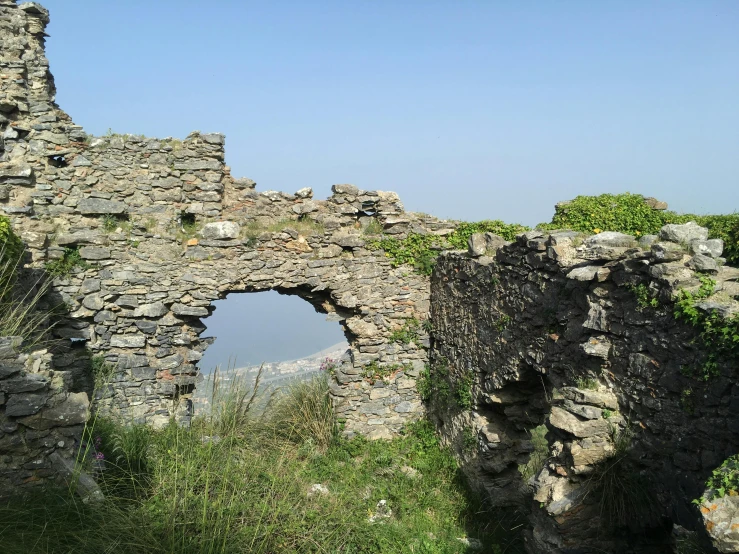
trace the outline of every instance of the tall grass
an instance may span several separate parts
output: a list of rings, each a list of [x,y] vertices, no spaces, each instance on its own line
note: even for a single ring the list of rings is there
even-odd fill
[[[19,336],[24,338],[24,347],[30,347],[44,340],[48,328],[49,311],[40,309],[42,300],[51,287],[51,281],[44,275],[40,273],[21,286],[18,280],[24,254],[24,250],[13,248],[7,240],[0,247],[0,336]]]
[[[394,441],[368,441],[360,437],[349,440],[336,433],[325,376],[284,389],[259,413],[254,412],[254,390],[215,388],[212,413],[195,419],[188,429],[172,423],[159,432],[143,426],[123,427],[99,418],[86,429],[85,441],[105,457],[105,468],[98,480],[107,497],[104,503],[93,506],[81,503],[65,491],[50,492],[42,497],[16,499],[0,508],[0,534],[3,554],[63,553],[206,553],[210,554],[303,552],[308,553],[464,553],[468,548],[458,539],[467,536],[483,540],[486,552],[504,552],[496,547],[496,520],[465,487],[453,457],[440,447],[430,423],[418,422]],[[369,522],[380,500],[386,500],[394,515],[380,523]],[[311,491],[315,484],[322,484],[329,493]]]

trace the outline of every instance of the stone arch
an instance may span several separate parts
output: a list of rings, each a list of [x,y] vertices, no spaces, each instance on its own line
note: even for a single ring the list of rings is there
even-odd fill
[[[421,324],[429,315],[429,280],[405,268],[396,266],[371,245],[372,237],[363,231],[372,219],[390,233],[402,236],[411,229],[442,227],[443,223],[404,212],[394,193],[366,192],[349,185],[339,185],[327,201],[313,201],[309,189],[291,195],[247,189],[240,203],[225,193],[221,217],[196,217],[197,231],[182,237],[182,204],[160,204],[157,210],[93,196],[79,200],[86,213],[72,217],[84,231],[71,227],[58,235],[50,250],[65,257],[71,249],[90,265],[57,280],[57,289],[72,309],[56,330],[58,337],[84,339],[91,350],[116,367],[115,380],[95,399],[102,411],[122,419],[162,425],[173,416],[186,420],[189,416],[186,402],[173,403],[187,397],[197,382],[197,363],[210,341],[200,338],[213,301],[224,298],[228,293],[270,290],[296,295],[310,302],[319,311],[337,314],[350,344],[348,359],[337,370],[331,392],[338,416],[346,422],[346,431],[388,437],[423,410],[414,381],[424,365],[430,338]],[[397,341],[393,331],[413,326],[413,340]],[[229,185],[239,182],[226,175],[220,176]],[[129,217],[109,220],[121,210]],[[197,172],[184,179],[199,179]]]

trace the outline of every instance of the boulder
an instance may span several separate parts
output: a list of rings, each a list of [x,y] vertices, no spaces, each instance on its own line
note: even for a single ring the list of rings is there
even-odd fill
[[[660,239],[672,242],[688,244],[695,240],[708,240],[708,229],[700,226],[695,222],[692,221],[684,224],[668,224],[661,228],[659,235]]]
[[[201,231],[200,234],[203,239],[213,240],[234,239],[239,237],[240,231],[240,227],[238,223],[230,221],[222,221],[206,224]]]
[[[77,211],[83,214],[88,215],[115,214],[123,214],[126,210],[126,204],[113,200],[108,200],[97,198],[83,198],[77,205]]]
[[[711,257],[712,258],[718,258],[722,255],[724,247],[724,242],[720,239],[709,239],[707,240],[693,240],[690,244],[690,249],[693,254],[699,254]]]
[[[468,240],[468,252],[471,257],[478,257],[493,252],[499,248],[509,243],[502,237],[489,232],[483,233],[476,233],[470,236]]]

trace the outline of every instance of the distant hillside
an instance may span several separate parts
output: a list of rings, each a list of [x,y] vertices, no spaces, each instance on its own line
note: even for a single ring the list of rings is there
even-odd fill
[[[326,358],[337,360],[345,354],[349,346],[347,342],[343,341],[332,346],[299,359],[279,362],[265,362],[260,365],[247,366],[221,371],[218,375],[220,391],[225,391],[237,380],[247,386],[252,386],[261,367],[262,371],[260,382],[260,390],[263,392],[283,386],[292,381],[309,377],[319,371],[322,364]],[[192,399],[196,416],[209,410],[213,390],[214,374],[202,378],[197,387]]]

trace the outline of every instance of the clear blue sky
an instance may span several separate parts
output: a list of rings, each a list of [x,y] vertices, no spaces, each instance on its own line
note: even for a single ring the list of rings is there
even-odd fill
[[[499,219],[531,225],[551,219],[554,203],[582,194],[631,191],[659,197],[678,211],[725,213],[739,210],[739,1],[567,0],[298,0],[41,0],[52,11],[47,53],[58,84],[60,105],[90,133],[119,132],[184,138],[191,130],[224,132],[227,136],[227,160],[236,175],[256,179],[259,190],[293,191],[311,185],[319,198],[327,197],[331,184],[352,182],[362,188],[398,191],[407,209],[466,220]],[[220,339],[208,352],[209,359],[274,360],[303,356],[337,342],[337,323],[326,323],[298,298],[281,299],[274,294],[242,295],[223,304],[207,324]],[[302,344],[302,351],[286,351],[285,337]],[[238,332],[228,336],[236,321]]]
[[[227,136],[227,159],[235,175],[255,178],[259,189],[293,191],[311,185],[319,198],[329,195],[330,184],[348,182],[366,189],[397,190],[408,209],[468,220],[495,218],[532,224],[551,218],[554,203],[581,194],[630,191],[657,196],[679,211],[728,212],[739,210],[739,0],[639,1],[348,0],[252,1],[230,0],[42,0],[51,12],[47,53],[59,88],[58,101],[89,133],[113,131],[183,137],[193,130],[224,132]]]

